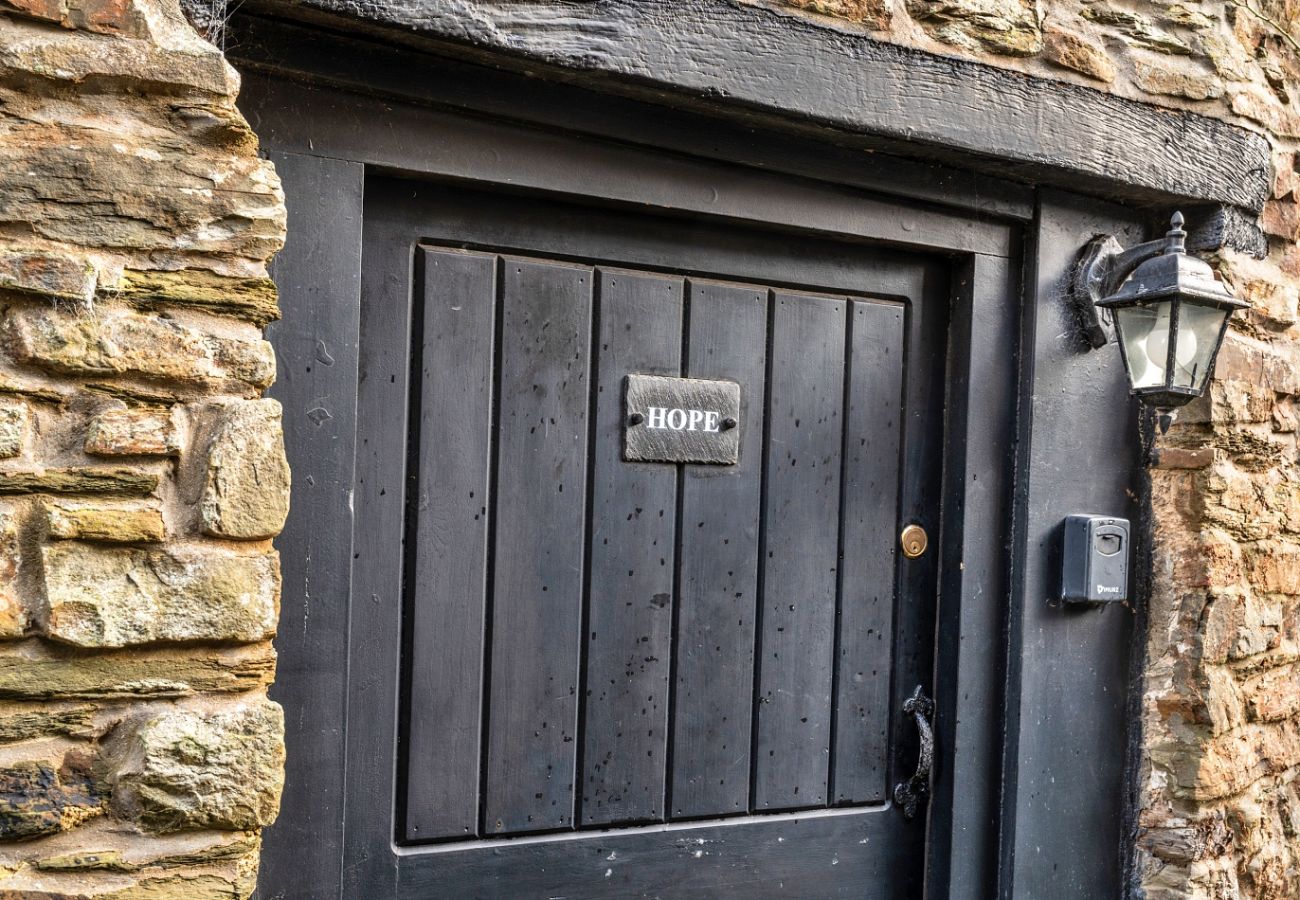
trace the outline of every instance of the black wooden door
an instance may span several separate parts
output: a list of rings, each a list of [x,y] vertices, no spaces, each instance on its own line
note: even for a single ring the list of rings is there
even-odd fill
[[[367,186],[363,257],[360,443],[374,461],[358,472],[359,578],[376,604],[401,604],[399,726],[389,756],[349,758],[352,778],[363,765],[396,772],[392,822],[403,895],[440,897],[761,896],[919,897],[924,876],[926,811],[908,821],[890,795],[916,764],[919,738],[901,703],[918,686],[930,693],[937,603],[948,272],[940,260],[871,246],[375,178]],[[624,462],[623,381],[629,373],[723,379],[741,385],[740,455],[736,465]],[[931,550],[905,559],[897,539],[906,523],[927,529]],[[365,731],[365,707],[352,710],[349,731]]]

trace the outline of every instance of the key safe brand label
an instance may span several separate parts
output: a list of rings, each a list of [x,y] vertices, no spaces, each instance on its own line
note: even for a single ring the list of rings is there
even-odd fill
[[[740,425],[740,386],[736,382],[631,374],[625,378],[624,460],[641,462],[698,463],[731,465],[738,461]]]

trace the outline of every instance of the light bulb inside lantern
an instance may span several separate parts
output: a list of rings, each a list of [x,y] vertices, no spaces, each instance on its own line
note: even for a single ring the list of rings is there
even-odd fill
[[[1134,386],[1139,388],[1163,384],[1167,359],[1170,304],[1162,303],[1153,305],[1141,305],[1120,310],[1119,315],[1123,321],[1128,350],[1128,361]]]
[[[1172,304],[1162,304],[1158,315],[1146,340],[1145,352],[1150,364],[1162,370],[1167,362]],[[1181,328],[1175,354],[1176,365],[1184,369],[1191,364],[1196,357],[1198,344],[1195,332],[1188,328]]]

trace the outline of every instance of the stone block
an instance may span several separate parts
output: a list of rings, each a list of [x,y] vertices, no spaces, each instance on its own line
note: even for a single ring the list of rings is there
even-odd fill
[[[1244,336],[1230,329],[1225,337],[1215,369],[1215,379],[1246,381],[1285,394],[1300,394],[1300,345],[1280,342],[1267,343]]]
[[[1293,243],[1300,239],[1300,206],[1290,200],[1270,200],[1265,203],[1264,210],[1260,220],[1260,227],[1267,234]]]
[[[58,23],[62,21],[65,15],[66,9],[60,0],[0,0],[0,12],[12,13],[53,23]]]
[[[0,645],[0,699],[38,701],[54,699],[121,700],[183,697],[201,693],[243,692],[265,688],[275,672],[275,652],[269,644],[223,648],[207,648],[200,653],[191,648],[88,653],[34,640]]]
[[[1250,478],[1261,477],[1281,464],[1295,452],[1291,441],[1284,439],[1275,439],[1271,433],[1260,434],[1257,429],[1234,427],[1219,427],[1210,438],[1215,446],[1223,452],[1224,457]]]
[[[1197,540],[1188,540],[1185,551],[1196,558],[1198,573],[1204,580],[1200,581],[1180,576],[1179,584],[1185,587],[1205,587],[1217,592],[1238,587],[1243,578],[1244,566],[1241,545],[1229,536],[1213,529],[1205,529]]]
[[[1253,281],[1241,286],[1236,295],[1252,305],[1242,317],[1242,321],[1255,328],[1262,329],[1267,337],[1269,332],[1284,332],[1300,321],[1297,310],[1300,305],[1296,283],[1277,272],[1270,280]]]
[[[0,373],[0,395],[6,395],[44,403],[62,406],[69,400],[69,396],[60,390],[37,384],[19,382]]]
[[[104,34],[115,34],[134,37],[148,37],[147,21],[135,0],[67,0],[68,10],[68,23],[74,27]]]
[[[66,92],[56,109],[69,111],[66,116],[42,115],[33,108],[28,117],[7,117],[5,142],[0,145],[0,205],[9,221],[28,223],[36,237],[66,244],[120,251],[140,266],[145,259],[162,266],[211,264],[255,277],[266,275],[261,263],[283,244],[284,198],[271,162],[256,157],[256,140],[230,101],[214,98],[209,92],[235,86],[238,76],[216,50],[189,31],[189,38],[207,51],[160,53],[146,42],[121,39],[95,42],[96,52],[87,54],[85,36],[61,34],[59,29],[34,29],[0,16],[0,69],[45,67],[42,76]],[[125,97],[125,91],[165,92],[189,111],[185,118],[170,116],[171,100],[143,100],[140,106],[95,103],[93,92],[76,94],[81,81],[115,82],[114,97]],[[109,300],[113,279],[105,279],[100,299]],[[122,116],[110,124],[101,117],[109,110]],[[24,96],[10,88],[5,99]],[[205,133],[191,132],[197,123]]]
[[[1297,175],[1296,161],[1296,154],[1292,151],[1274,153],[1273,186],[1272,194],[1275,199],[1284,199],[1292,195],[1300,181]]]
[[[886,29],[892,17],[889,3],[885,0],[783,0],[787,5],[858,23],[874,29]]]
[[[1263,653],[1275,647],[1281,639],[1282,625],[1282,613],[1279,606],[1245,592],[1225,591],[1211,598],[1204,615],[1202,649],[1205,661],[1218,663],[1244,659]]]
[[[0,11],[12,10],[24,15],[61,25],[66,28],[82,29],[103,34],[117,34],[134,37],[146,37],[148,33],[146,18],[133,0],[54,0],[0,0]]]
[[[199,829],[248,830],[271,824],[277,815],[283,782],[283,712],[277,704],[262,699],[236,709],[213,713],[177,710],[146,718],[124,729],[104,759],[107,780],[112,784],[114,813],[153,833]]]
[[[22,563],[18,517],[12,511],[0,510],[0,638],[12,638],[22,636],[28,624],[29,617],[21,595],[20,574]]]
[[[201,503],[202,526],[205,534],[234,539],[259,539],[272,537],[281,531],[288,513],[290,474],[284,448],[281,406],[273,399],[239,401],[219,407],[219,418],[207,448],[207,467]]]
[[[254,890],[261,841],[257,833],[227,832],[183,832],[160,836],[135,834],[120,825],[113,829],[99,827],[94,834],[75,835],[34,846],[24,857],[27,864],[16,873],[6,871],[0,885],[0,900],[47,898],[61,900],[248,900]]]
[[[204,333],[164,317],[128,312],[104,312],[92,315],[44,307],[16,310],[11,314],[16,358],[49,371],[84,376],[129,375],[202,384],[220,383],[229,379],[264,389],[274,380],[275,360],[270,344],[262,340],[241,340]]]
[[[86,433],[85,452],[92,455],[107,456],[170,455],[180,451],[177,426],[170,408],[141,406],[106,410],[92,419]]]
[[[260,834],[253,832],[205,832],[172,834],[152,846],[133,841],[123,846],[109,846],[111,839],[100,845],[101,849],[79,849],[35,858],[32,863],[36,869],[46,872],[77,872],[96,871],[135,872],[152,869],[207,865],[217,863],[254,861],[261,850]]]
[[[203,269],[189,269],[158,271],[128,269],[123,272],[121,281],[114,289],[114,294],[121,299],[146,307],[156,305],[191,306],[236,316],[260,326],[279,318],[278,295],[274,282],[268,278],[233,277],[220,275]]]
[[[1295,596],[1300,595],[1300,546],[1282,540],[1270,540],[1249,547],[1243,554],[1247,564],[1248,580],[1257,591]]]
[[[1294,434],[1300,426],[1300,421],[1297,420],[1293,398],[1287,396],[1277,398],[1274,404],[1270,418],[1271,423],[1274,431],[1281,434]]]
[[[1258,479],[1225,463],[1217,463],[1207,471],[1201,500],[1205,519],[1217,525],[1232,538],[1239,540],[1263,540],[1273,536],[1282,523],[1284,515],[1271,503],[1270,492],[1260,490]]]
[[[68,736],[89,737],[93,731],[95,707],[86,705],[60,706],[46,704],[36,709],[29,708],[15,712],[0,712],[0,745],[55,736]]]
[[[1116,74],[1114,66],[1102,46],[1089,37],[1059,28],[1047,27],[1043,34],[1044,40],[1043,55],[1050,62],[1061,67],[1072,70],[1104,83],[1113,83]]]
[[[1132,45],[1170,55],[1191,56],[1191,47],[1175,34],[1158,26],[1147,16],[1111,5],[1105,2],[1081,6],[1080,15],[1084,18],[1114,30],[1123,40]]]
[[[1206,421],[1216,425],[1250,425],[1270,422],[1278,394],[1271,386],[1237,378],[1216,378],[1210,382],[1208,394],[1210,410]],[[1248,288],[1240,293],[1251,294]]]
[[[1300,278],[1300,245],[1289,244],[1281,248],[1273,250],[1269,257],[1278,267],[1281,273],[1290,278]]]
[[[105,548],[79,543],[61,543],[44,549],[45,590],[48,607],[45,628],[49,638],[82,647],[110,648],[164,641],[258,641],[275,633],[280,585],[277,553],[239,554],[207,548],[159,550]]]
[[[26,445],[27,436],[30,426],[31,413],[27,404],[19,400],[0,400],[0,458],[13,458],[21,455]]]
[[[1164,22],[1172,25],[1199,30],[1210,28],[1215,24],[1216,20],[1195,9],[1180,3],[1175,3],[1164,10],[1161,17]]]
[[[0,767],[0,840],[11,840],[60,833],[104,813],[106,799],[97,787],[90,771],[89,760],[78,754],[68,753],[58,768],[46,761],[22,761]]]
[[[1196,448],[1170,447],[1161,447],[1153,452],[1153,466],[1162,469],[1180,469],[1189,470],[1206,468],[1215,461],[1215,448],[1202,447]]]
[[[1230,82],[1245,82],[1252,79],[1254,62],[1239,42],[1211,31],[1200,36],[1201,49],[1210,61],[1218,75]]]
[[[31,251],[0,252],[0,289],[46,299],[68,300],[86,304],[93,299],[97,285],[97,270],[91,263],[79,257]],[[8,0],[0,0],[1,10]]]
[[[1037,5],[1031,0],[906,0],[907,12],[935,39],[975,53],[985,52],[1013,56],[1030,56],[1039,52],[1044,45]]]
[[[174,25],[172,31],[180,39],[165,47],[152,40],[93,41],[71,29],[141,38],[148,30],[149,22],[133,0],[68,0],[63,4],[62,29],[38,29],[15,27],[0,22],[0,64],[7,68],[41,73],[45,78],[76,84],[95,77],[119,79],[142,86],[172,86],[172,90],[187,87],[212,95],[233,94],[237,89],[238,79],[218,51],[189,30],[188,40]],[[93,172],[80,179],[91,188],[122,188],[126,196],[137,186],[112,184],[112,173]],[[84,220],[110,220],[113,215],[91,210],[80,214]],[[156,231],[174,234],[185,226],[179,221],[155,227]],[[219,201],[211,196],[189,200],[196,209],[205,201],[214,207]],[[119,131],[123,141],[135,137],[130,130]],[[21,3],[49,3],[53,0],[16,0]],[[152,18],[156,24],[167,20],[156,12]],[[175,201],[159,198],[159,209]],[[159,180],[157,187],[166,187],[170,182]],[[170,136],[163,132],[157,136],[164,139]],[[14,0],[0,0],[1,6]]]
[[[58,539],[129,543],[147,543],[163,541],[167,536],[160,503],[155,502],[110,504],[69,500],[49,500],[44,504],[50,536]]]
[[[1242,686],[1242,692],[1251,719],[1264,722],[1288,719],[1300,712],[1300,663],[1291,663],[1266,670],[1245,680]]]
[[[1265,126],[1279,138],[1300,138],[1300,116],[1289,106],[1285,106],[1279,102],[1275,95],[1262,86],[1253,85],[1237,91],[1231,95],[1231,107],[1233,112]]]
[[[146,871],[134,871],[129,874],[119,874],[112,870],[97,878],[86,878],[87,873],[57,872],[27,869],[7,879],[0,887],[0,900],[249,900],[255,891],[257,863],[255,858],[242,865],[226,864],[215,871],[211,866],[205,869],[168,871],[164,874],[152,874]]]
[[[1203,722],[1209,725],[1211,734],[1221,734],[1244,723],[1246,719],[1246,709],[1237,683],[1231,671],[1222,666],[1204,666],[1183,683],[1176,684],[1177,692],[1185,696],[1200,695],[1203,706]]]
[[[1223,816],[1219,813],[1200,820],[1163,827],[1154,827],[1143,831],[1140,842],[1144,848],[1165,862],[1188,863],[1221,855],[1232,845],[1232,833]]]
[[[0,495],[41,494],[97,494],[112,493],[137,496],[145,496],[155,493],[160,479],[155,474],[128,468],[104,467],[68,467],[64,468],[43,468],[30,471],[16,471],[0,472]]]
[[[1133,60],[1133,71],[1134,83],[1142,90],[1150,94],[1182,97],[1193,100],[1204,100],[1217,98],[1223,95],[1225,87],[1221,79],[1212,73],[1200,71],[1188,65],[1172,65],[1159,61],[1138,58]]]
[[[1291,721],[1274,724],[1258,724],[1248,725],[1205,742],[1203,755],[1188,754],[1177,759],[1176,770],[1178,781],[1177,795],[1198,801],[1217,800],[1242,793],[1260,780],[1285,771],[1300,763],[1300,725]]]
[[[1288,531],[1300,534],[1300,484],[1288,480],[1265,486],[1262,489],[1265,507],[1280,519],[1281,525]]]
[[[103,850],[87,850],[60,854],[35,860],[32,864],[38,869],[49,872],[73,872],[96,871],[127,872],[139,871],[139,866],[128,861],[119,849],[107,849]]]

